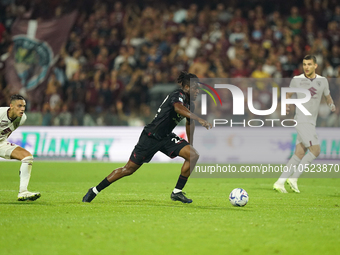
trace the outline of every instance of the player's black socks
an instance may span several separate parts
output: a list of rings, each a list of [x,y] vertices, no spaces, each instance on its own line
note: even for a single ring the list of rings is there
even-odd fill
[[[188,179],[189,178],[181,175],[180,175],[177,183],[175,188],[181,190],[183,189]]]
[[[107,187],[111,184],[107,179],[108,178],[104,178],[104,180],[97,185],[96,188],[98,192],[99,192]]]

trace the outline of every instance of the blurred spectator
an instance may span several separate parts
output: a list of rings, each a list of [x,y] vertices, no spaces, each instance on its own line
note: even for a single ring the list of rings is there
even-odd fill
[[[297,67],[296,61],[295,60],[292,54],[288,54],[287,57],[287,62],[283,63],[282,65],[283,73],[284,77],[292,77],[292,75],[294,71]]]
[[[190,65],[189,71],[190,73],[194,73],[196,74],[198,78],[203,78],[207,77],[208,72],[210,65],[206,58],[202,55],[201,55],[196,58],[191,66]]]
[[[186,19],[187,15],[187,10],[186,10],[183,8],[179,8],[179,9],[175,11],[174,15],[173,20],[175,23],[181,23]]]
[[[6,29],[4,25],[0,22],[0,43],[3,39],[4,36],[5,38],[6,33]]]
[[[66,67],[65,74],[66,72],[66,77],[69,79],[71,79],[74,74],[79,70],[80,66],[79,62],[79,58],[81,55],[81,50],[77,50],[71,55],[73,56],[65,55],[64,54],[64,59]]]
[[[276,67],[270,58],[268,58],[265,60],[265,64],[263,66],[263,72],[267,73],[271,78],[272,76],[276,71]]]
[[[68,109],[68,105],[66,104],[64,104],[61,109],[60,113],[56,116],[53,122],[54,125],[57,126],[70,126],[72,122],[72,115],[70,111]]]
[[[335,7],[334,13],[332,19],[332,21],[334,21],[338,23],[339,26],[340,24],[340,5],[339,5]]]
[[[329,61],[333,68],[338,68],[336,67],[340,66],[340,51],[339,46],[335,45],[334,45],[331,50],[330,54]]]
[[[244,32],[242,31],[242,27],[241,25],[237,23],[235,27],[233,28],[233,32],[231,33],[229,37],[229,41],[231,44],[235,44],[236,42],[244,40],[246,36]]]
[[[235,10],[233,17],[228,25],[229,30],[230,30],[234,27],[237,26],[243,27],[247,25],[247,21],[244,17],[243,19],[242,12],[242,10],[238,8],[238,9]]]
[[[61,101],[60,90],[61,85],[60,84],[56,78],[56,77],[54,73],[52,73],[49,78],[46,89],[45,94],[47,98],[46,98],[49,102],[50,109],[55,110],[59,105]]]
[[[64,58],[59,58],[59,59],[53,69],[53,73],[54,73],[56,79],[63,88],[67,82],[68,79],[65,72],[66,67]]]
[[[114,63],[114,69],[118,70],[120,67],[122,63],[127,62],[130,66],[134,66],[136,65],[136,61],[133,55],[131,55],[131,52],[129,52],[127,47],[125,46],[121,46],[119,51],[119,55],[115,58]]]
[[[187,34],[179,41],[179,47],[178,54],[182,55],[184,54],[190,58],[192,58],[191,59],[195,57],[197,51],[201,44],[200,40],[197,39],[194,35],[193,31],[189,30],[185,33]]]
[[[288,17],[287,21],[289,26],[292,30],[293,31],[293,35],[299,34],[301,33],[301,29],[303,21],[303,19],[299,14],[299,9],[295,6],[294,5],[291,9],[291,15]]]
[[[333,67],[329,62],[329,61],[326,60],[325,63],[324,70],[323,68],[322,76],[329,77],[333,77],[335,72],[335,71]]]
[[[51,126],[52,124],[52,118],[53,118],[50,110],[50,106],[48,102],[47,102],[45,103],[44,104],[42,110],[42,126]]]
[[[340,26],[337,22],[333,21],[328,23],[327,36],[329,39],[331,46],[334,46],[339,44],[340,40],[340,32],[339,30]]]
[[[223,24],[227,24],[232,18],[233,16],[231,12],[227,9],[223,3],[219,3],[216,8],[217,10],[218,21]]]
[[[251,77],[254,78],[260,79],[263,78],[269,78],[270,76],[269,74],[264,71],[263,70],[263,66],[260,62],[258,65],[257,63],[256,69],[251,73]]]
[[[250,73],[250,70],[247,69],[244,64],[244,61],[243,61],[239,59],[235,59],[235,61],[233,61],[233,65],[234,67],[231,71],[231,78],[235,78],[248,77]]]

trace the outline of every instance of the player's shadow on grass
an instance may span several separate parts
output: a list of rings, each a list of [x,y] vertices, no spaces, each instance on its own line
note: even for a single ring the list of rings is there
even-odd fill
[[[0,205],[14,205],[27,206],[32,205],[39,206],[43,205],[44,206],[53,205],[48,203],[43,202],[29,201],[19,201],[15,202],[15,201],[13,202],[0,202]]]
[[[250,211],[252,210],[248,208],[236,207],[229,207],[229,205],[226,205],[226,207],[219,207],[215,206],[217,207],[211,206],[197,206],[193,205],[191,206],[197,209],[212,210],[222,210],[220,211],[229,210],[241,210],[239,211],[244,212]]]
[[[269,185],[267,188],[267,186],[263,187],[252,187],[252,190],[255,190],[268,191],[275,193],[275,190],[273,190],[272,186]]]
[[[239,210],[243,212],[251,211],[252,210],[248,208],[236,207],[231,207],[227,204],[226,203],[226,207],[216,206],[207,206],[191,204],[186,204],[173,202],[175,204],[170,204],[171,202],[161,202],[153,200],[117,200],[119,201],[115,201],[115,205],[120,206],[118,205],[127,206],[140,206],[161,207],[170,207],[194,209],[211,210],[219,210],[223,211],[228,210]]]

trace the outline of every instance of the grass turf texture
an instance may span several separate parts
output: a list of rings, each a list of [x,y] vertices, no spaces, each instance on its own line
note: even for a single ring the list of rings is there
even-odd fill
[[[180,164],[146,164],[133,175],[116,182],[97,196],[90,204],[80,202],[90,186],[98,184],[110,171],[123,164],[93,163],[67,163],[35,162],[29,187],[31,191],[41,191],[42,197],[34,202],[16,202],[17,190],[19,182],[18,171],[20,164],[11,162],[0,162],[0,227],[1,231],[0,244],[0,254],[19,254],[23,255],[56,254],[215,254],[337,254],[339,246],[340,179],[301,179],[298,184],[302,194],[279,194],[272,190],[273,179],[190,179],[185,189],[189,198],[193,199],[193,204],[184,204],[170,200],[170,194],[178,178]],[[245,207],[239,208],[231,206],[228,200],[229,193],[236,187],[244,188],[248,192],[250,199]]]

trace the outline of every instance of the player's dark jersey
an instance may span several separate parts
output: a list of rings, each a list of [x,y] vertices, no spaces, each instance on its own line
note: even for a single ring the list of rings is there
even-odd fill
[[[174,103],[180,103],[193,112],[195,107],[194,103],[189,100],[185,93],[182,89],[178,89],[168,95],[160,106],[155,117],[151,123],[145,126],[144,130],[149,136],[153,136],[157,139],[161,139],[172,133],[172,131],[177,125],[184,117],[176,113],[174,107]]]

